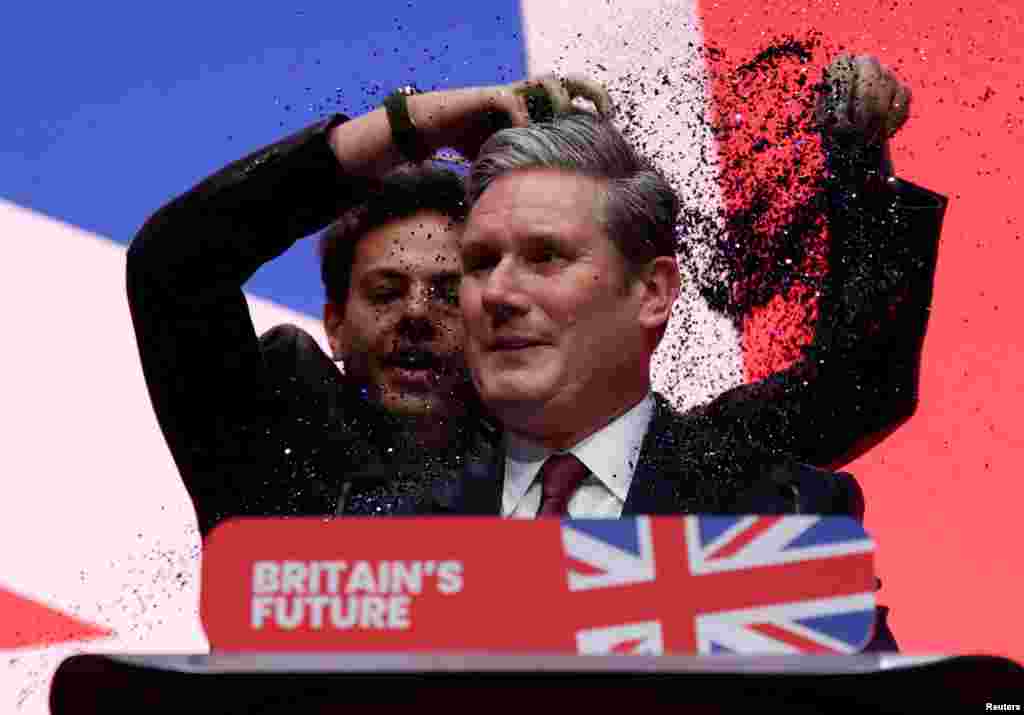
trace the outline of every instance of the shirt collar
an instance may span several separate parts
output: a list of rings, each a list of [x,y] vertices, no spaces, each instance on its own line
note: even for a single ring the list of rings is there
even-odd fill
[[[642,400],[604,427],[566,450],[576,456],[605,487],[624,503],[628,494],[638,460],[641,447],[654,411],[654,399],[649,391]],[[558,451],[535,444],[511,433],[506,433],[506,458],[505,481],[503,489],[504,513],[511,513],[523,498],[547,458]]]

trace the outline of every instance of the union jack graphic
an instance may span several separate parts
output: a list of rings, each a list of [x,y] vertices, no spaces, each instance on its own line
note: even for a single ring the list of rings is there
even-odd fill
[[[677,519],[565,520],[562,526],[567,585],[575,600],[577,651],[584,654],[623,653],[641,654],[730,652],[743,654],[856,653],[869,641],[875,618],[874,578],[872,564],[873,543],[858,523],[845,517],[777,516],[704,517],[690,516]]]

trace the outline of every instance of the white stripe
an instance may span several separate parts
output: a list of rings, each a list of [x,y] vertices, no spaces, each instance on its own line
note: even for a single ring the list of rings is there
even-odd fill
[[[863,592],[857,594],[810,600],[788,604],[770,605],[701,614],[697,616],[698,621],[704,620],[741,625],[753,622],[767,622],[797,620],[821,616],[839,612],[870,610],[875,609],[875,599],[874,592]]]
[[[649,517],[642,516],[635,518],[638,534],[639,556],[634,556],[565,524],[562,528],[562,540],[566,554],[574,559],[600,569],[604,572],[593,576],[568,569],[568,586],[570,591],[577,591],[654,581],[656,576],[652,537]]]
[[[115,631],[113,637],[90,642],[4,652],[0,693],[14,693],[25,714],[44,701],[48,682],[61,657],[73,651],[207,652],[208,644],[199,619],[199,541],[193,509],[157,425],[143,380],[125,296],[125,247],[9,202],[0,201],[0,233],[16,244],[15,259],[0,263],[0,299],[6,307],[4,328],[8,336],[0,385],[4,397],[0,426],[5,439],[2,463],[4,498],[0,499],[0,535],[6,545],[0,565],[0,585],[51,607]],[[281,322],[294,322],[322,340],[318,322],[263,300],[249,299],[254,323],[259,332]]]
[[[810,601],[802,603],[744,609],[697,615],[696,623],[700,653],[710,653],[710,641],[714,641],[731,650],[742,653],[796,653],[800,650],[748,629],[750,623],[771,623],[818,643],[843,653],[852,653],[858,650],[838,640],[794,623],[793,621],[841,612],[875,609],[875,600],[873,591],[856,595]]]
[[[610,3],[587,0],[521,0],[529,72],[533,75],[550,72],[585,74],[608,83],[614,99],[637,109],[627,114],[634,118],[633,135],[643,140],[642,148],[674,179],[686,204],[700,207],[707,215],[718,215],[723,204],[716,173],[717,150],[707,123],[698,119],[705,112],[707,79],[704,63],[697,51],[703,42],[695,0],[639,0]],[[674,317],[652,364],[653,385],[682,409],[704,402],[743,381],[743,356],[739,333],[729,319],[713,312],[696,291],[694,281],[684,277],[683,290]],[[699,256],[700,272],[707,273],[711,255]],[[660,85],[659,71],[670,77],[672,92]]]
[[[723,532],[701,549],[700,517],[694,516],[686,516],[687,540],[692,563],[697,563],[703,561],[703,554],[713,553],[757,521],[758,516],[748,516],[740,518],[734,525]]]

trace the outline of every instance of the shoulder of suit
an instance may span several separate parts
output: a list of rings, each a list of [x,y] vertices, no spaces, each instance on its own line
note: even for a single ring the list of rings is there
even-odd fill
[[[802,512],[841,515],[850,516],[862,521],[864,514],[864,499],[863,492],[853,475],[846,472],[837,472],[821,469],[807,464],[792,462],[785,468],[789,473],[786,481],[796,491]]]
[[[862,521],[864,508],[863,495],[855,479],[847,473],[835,472],[820,469],[785,458],[777,458],[765,464],[758,474],[758,479],[739,495],[729,508],[729,513],[770,514],[814,514],[852,517]]]
[[[653,440],[650,446],[661,452],[681,452],[692,457],[704,456],[711,457],[717,455],[719,459],[729,457],[726,461],[739,463],[754,460],[764,461],[765,456],[773,454],[771,450],[752,442],[745,432],[735,430],[735,422],[716,419],[714,415],[698,408],[681,412],[663,395],[653,392],[655,407],[649,429]]]
[[[667,397],[656,391],[651,392],[654,403],[654,409],[651,424],[663,428],[670,427],[675,424],[681,424],[689,419],[691,413],[683,413],[678,410]]]
[[[261,346],[264,350],[280,351],[309,350],[314,348],[323,354],[312,335],[302,328],[293,324],[279,324],[264,332],[259,338]]]
[[[722,489],[722,501],[769,513],[810,513],[846,515],[862,520],[864,511],[863,491],[850,473],[830,471],[799,462],[790,456],[765,445],[756,444],[744,434],[737,434],[721,426],[709,415],[698,409],[680,413],[663,395],[654,392],[656,407],[651,429],[661,433],[652,436],[659,441],[658,450],[670,457],[669,464],[680,455],[697,469],[686,470],[695,478],[716,481],[725,480],[732,483],[708,484],[703,489]]]
[[[312,336],[302,328],[292,324],[280,324],[264,332],[259,339],[260,347],[265,363],[277,379],[291,383],[299,390],[303,387],[320,390],[326,387],[341,387],[344,383],[344,376]]]
[[[266,357],[276,360],[284,358],[309,362],[321,367],[326,363],[333,366],[332,362],[313,337],[304,329],[293,324],[281,324],[271,328],[262,334],[259,339],[261,349]]]
[[[938,211],[944,211],[948,206],[949,198],[941,194],[902,178],[898,178],[893,183],[894,192],[898,207],[902,209],[920,209]]]

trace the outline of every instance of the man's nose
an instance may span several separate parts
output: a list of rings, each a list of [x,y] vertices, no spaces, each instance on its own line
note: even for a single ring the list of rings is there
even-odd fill
[[[435,318],[432,314],[433,301],[429,288],[412,289],[402,302],[402,310],[397,329],[402,336],[410,340],[419,341],[431,340],[436,334]]]
[[[514,258],[508,257],[501,260],[488,274],[482,287],[481,298],[484,309],[498,318],[507,317],[527,312],[528,304],[523,288],[521,272]]]
[[[418,286],[410,289],[403,302],[403,315],[412,318],[427,318],[431,312],[433,301],[433,294],[428,286]]]

